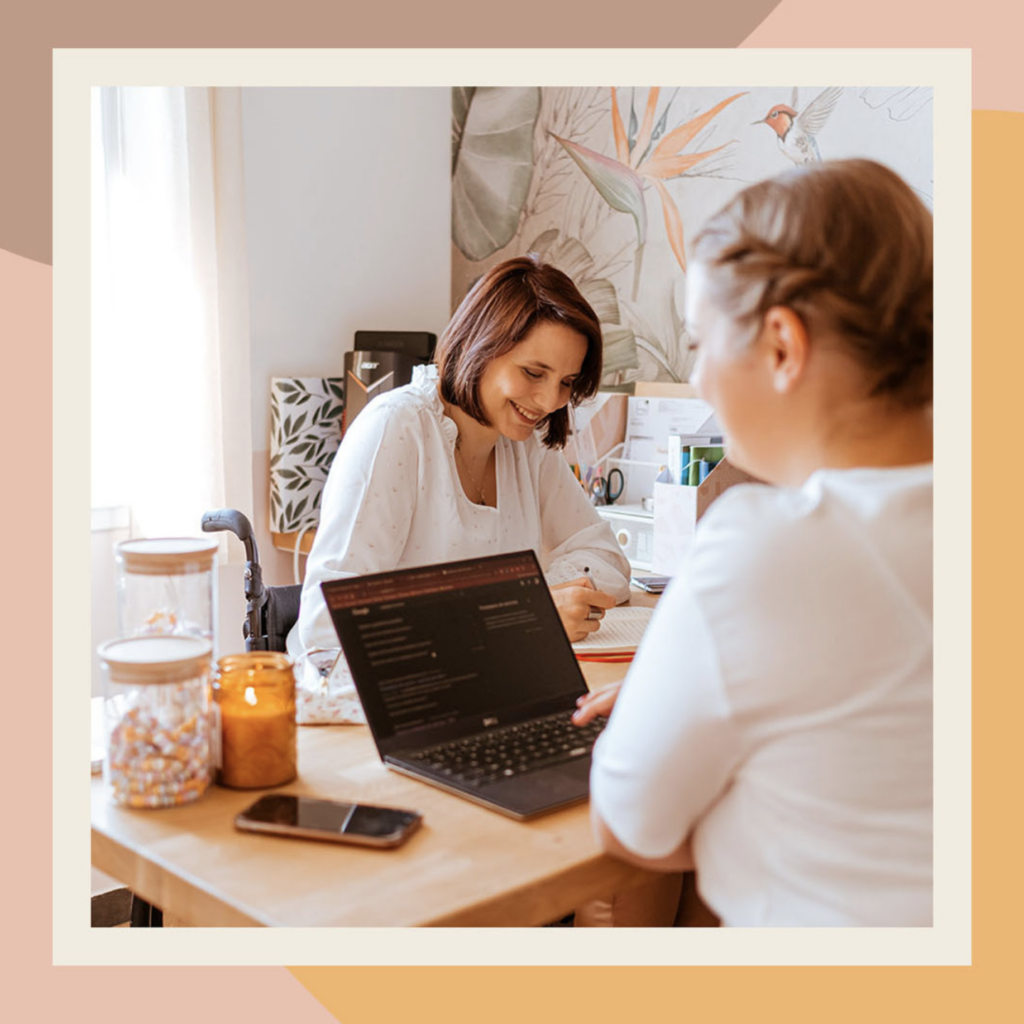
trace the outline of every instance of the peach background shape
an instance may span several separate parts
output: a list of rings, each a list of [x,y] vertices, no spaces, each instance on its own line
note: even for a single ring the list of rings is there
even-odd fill
[[[976,617],[976,813],[975,966],[968,969],[742,969],[629,969],[463,968],[292,969],[327,1010],[297,988],[283,969],[50,968],[49,680],[51,559],[43,511],[5,502],[4,524],[11,564],[4,604],[6,622],[16,622],[7,686],[8,763],[20,770],[7,784],[5,834],[21,840],[4,844],[5,919],[10,935],[8,1001],[19,1019],[161,1020],[288,1017],[292,1020],[388,1021],[404,1018],[494,1020],[583,1015],[595,1020],[645,1019],[669,1008],[690,1012],[711,1009],[722,1019],[781,1011],[792,1020],[827,1009],[833,1019],[873,1016],[950,1016],[999,1005],[1011,1009],[1016,995],[1009,953],[1017,943],[998,911],[1019,904],[1020,885],[1011,882],[1008,809],[1017,803],[1008,784],[1021,701],[1010,644],[1015,593],[1005,582],[1020,572],[1020,555],[995,539],[1012,536],[1015,480],[998,481],[997,452],[979,447],[976,455],[975,574],[985,600]],[[409,5],[398,19],[393,4],[375,13],[334,10],[331,19],[313,17],[314,3],[210,5],[186,0],[160,20],[141,20],[138,4],[103,2],[87,6],[43,2],[21,12],[21,35],[9,33],[3,56],[5,105],[14,97],[37,132],[17,138],[7,133],[0,210],[26,206],[26,178],[9,178],[14,153],[48,189],[48,161],[38,159],[39,140],[49,147],[49,92],[25,87],[23,55],[33,63],[32,82],[49,81],[49,48],[54,45],[537,45],[536,25],[543,24],[548,45],[735,45],[749,29],[733,5],[654,6],[592,3],[586,23],[539,3],[522,3],[498,32],[477,26],[474,4]],[[36,205],[26,245],[0,227],[0,246],[31,258],[0,252],[0,333],[12,365],[1,419],[8,440],[10,493],[49,494],[50,271],[47,262],[48,217],[39,217]],[[1024,103],[1001,83],[1017,72],[995,28],[986,31],[983,11],[996,8],[990,1],[940,10],[916,0],[917,20],[904,24],[887,4],[882,18],[865,16],[876,0],[850,14],[798,0],[785,0],[745,45],[974,45],[976,104],[1018,110]],[[1008,338],[1015,253],[1008,242],[1024,229],[1016,170],[1024,157],[1024,119],[1018,114],[979,113],[975,117],[975,332],[978,338]],[[1022,362],[1020,346],[975,345],[976,436],[1015,437],[1009,415]],[[716,13],[715,34],[702,34],[701,22]],[[722,20],[739,30],[732,40],[722,33]],[[997,677],[1008,683],[993,693]]]
[[[471,0],[446,0],[429,4],[403,0],[386,4],[332,4],[317,0],[291,0],[285,5],[266,0],[178,0],[172,5],[150,7],[127,0],[93,0],[89,5],[62,0],[37,0],[19,10],[19,30],[0,42],[0,121],[4,126],[5,159],[2,174],[8,201],[0,201],[0,248],[46,263],[51,263],[51,47],[187,47],[516,47],[649,46],[734,47],[772,8],[778,0],[731,0],[727,3],[666,5],[663,0],[634,0],[626,10],[620,0],[589,0],[583,20],[572,5],[556,6],[544,0],[516,0],[513,16],[504,16]],[[481,11],[490,11],[490,25],[481,18]]]
[[[111,1022],[141,1017],[156,1024],[178,1024],[186,1014],[200,1020],[225,1020],[247,1014],[257,1020],[275,1016],[312,1024],[335,1019],[309,994],[300,990],[284,969],[239,968],[210,970],[192,968],[185,975],[168,968],[97,969],[52,967],[50,850],[52,836],[49,794],[52,781],[50,748],[51,688],[49,684],[52,558],[50,535],[50,444],[52,436],[47,385],[51,374],[51,324],[52,268],[0,249],[0,332],[10,366],[8,393],[0,407],[2,436],[13,439],[5,476],[18,493],[33,492],[36,498],[16,509],[7,504],[2,534],[7,538],[8,585],[4,588],[3,619],[9,627],[5,712],[8,777],[2,801],[4,828],[2,884],[4,909],[6,1001],[14,1020]],[[82,899],[82,914],[88,914],[88,900]],[[68,421],[61,428],[76,429]]]
[[[1024,81],[1019,62],[1020,39],[1024,22],[1019,7],[1001,0],[972,0],[970,4],[907,2],[887,0],[859,0],[855,3],[824,4],[819,0],[782,0],[744,40],[742,47],[872,47],[950,48],[967,47],[974,49],[972,107],[979,110],[1024,111]]]

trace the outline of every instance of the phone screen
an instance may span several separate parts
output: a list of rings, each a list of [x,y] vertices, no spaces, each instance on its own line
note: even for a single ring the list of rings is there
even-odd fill
[[[384,839],[401,833],[417,824],[420,818],[417,813],[398,809],[279,794],[271,794],[263,797],[239,816],[251,822],[288,828],[375,839]]]

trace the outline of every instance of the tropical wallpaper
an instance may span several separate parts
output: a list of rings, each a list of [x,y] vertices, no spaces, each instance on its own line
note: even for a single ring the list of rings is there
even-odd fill
[[[636,380],[687,381],[693,357],[684,331],[686,242],[709,216],[745,185],[809,161],[856,156],[873,158],[892,167],[932,206],[932,96],[930,88],[840,87],[825,85],[787,88],[649,87],[589,88],[459,87],[452,90],[452,309],[485,270],[504,259],[533,250],[571,275],[603,322],[605,389],[630,390]]]

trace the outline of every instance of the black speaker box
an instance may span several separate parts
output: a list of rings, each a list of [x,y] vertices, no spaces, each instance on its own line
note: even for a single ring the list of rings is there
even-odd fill
[[[358,351],[371,352],[400,352],[413,357],[419,361],[428,361],[432,358],[437,339],[435,334],[427,332],[407,331],[355,331],[354,349]]]

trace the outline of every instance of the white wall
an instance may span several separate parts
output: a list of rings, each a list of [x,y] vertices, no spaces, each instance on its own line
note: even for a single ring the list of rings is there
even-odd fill
[[[272,376],[342,376],[344,351],[351,350],[355,330],[425,330],[440,334],[448,320],[450,284],[450,91],[446,88],[247,88],[243,90],[243,127],[252,350],[255,523],[267,583],[291,582],[291,559],[272,554],[266,528],[268,503],[269,383]]]

